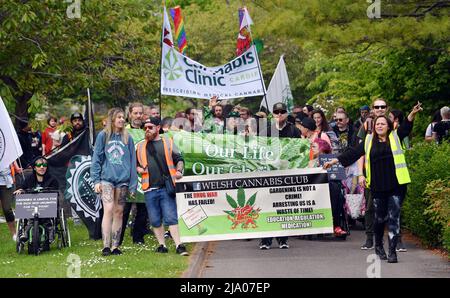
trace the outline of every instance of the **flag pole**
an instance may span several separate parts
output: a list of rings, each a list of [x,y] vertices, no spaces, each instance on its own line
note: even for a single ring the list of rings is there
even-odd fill
[[[92,149],[93,147],[94,140],[94,136],[93,129],[94,121],[92,118],[92,104],[90,94],[90,89],[88,88],[87,87],[88,105],[88,114],[89,136],[89,144]]]
[[[164,13],[164,9],[166,6],[166,0],[164,0],[162,4],[163,4],[163,11],[162,15],[163,23],[161,34],[160,43],[160,51],[159,70],[160,79],[159,98],[159,108],[160,118],[162,118],[162,97],[161,90],[162,82],[161,69],[162,57],[163,47],[164,27],[164,20],[165,16]]]

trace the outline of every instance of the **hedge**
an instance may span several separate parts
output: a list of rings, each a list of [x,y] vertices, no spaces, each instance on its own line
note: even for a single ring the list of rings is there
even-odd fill
[[[412,182],[408,187],[407,195],[402,210],[402,221],[403,225],[420,238],[425,245],[433,247],[443,246],[448,252],[450,244],[449,220],[448,215],[450,211],[449,202],[450,198],[449,194],[450,162],[450,144],[446,143],[441,145],[437,145],[433,143],[417,143],[411,149],[406,152],[407,162],[411,177]]]

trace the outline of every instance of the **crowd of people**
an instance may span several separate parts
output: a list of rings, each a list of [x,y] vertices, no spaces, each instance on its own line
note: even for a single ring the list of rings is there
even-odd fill
[[[123,254],[120,249],[131,211],[135,212],[132,239],[135,244],[143,243],[150,226],[159,244],[156,252],[167,253],[166,238],[172,237],[179,255],[188,255],[186,248],[180,241],[174,186],[176,181],[182,177],[184,172],[183,156],[166,132],[182,130],[192,132],[287,138],[302,138],[310,141],[310,167],[319,167],[318,155],[333,153],[338,157],[322,166],[326,168],[339,162],[345,167],[357,169],[350,173],[359,185],[358,190],[364,193],[366,205],[364,219],[367,239],[360,249],[373,249],[380,258],[392,263],[398,262],[396,252],[405,250],[400,237],[400,209],[406,193],[406,184],[411,183],[403,151],[410,146],[409,137],[416,114],[422,110],[419,102],[406,117],[401,111],[389,108],[387,101],[379,97],[369,106],[363,105],[356,119],[352,119],[343,107],[338,107],[328,121],[324,111],[309,105],[295,106],[289,114],[286,104],[280,102],[273,105],[271,116],[262,111],[253,114],[249,108],[222,103],[217,97],[212,97],[207,106],[201,109],[190,108],[176,113],[174,117],[160,118],[159,109],[136,102],[128,105],[126,111],[119,108],[112,108],[103,122],[103,130],[97,135],[92,156],[91,178],[103,204],[102,233],[104,256]],[[6,169],[0,169],[0,196],[4,214],[12,235],[16,239],[12,205],[14,188],[17,193],[43,183],[55,183],[46,170],[48,166],[46,156],[74,140],[86,127],[81,113],[73,113],[70,119],[72,130],[66,134],[58,130],[58,119],[52,116],[48,117],[48,127],[42,132],[32,131],[26,119],[21,119],[17,134],[24,153],[19,160]],[[444,107],[435,113],[432,121],[425,132],[425,140],[440,143],[449,139],[450,108]],[[344,204],[341,198],[331,195],[335,236],[345,235],[346,231],[341,227],[337,217]],[[146,203],[130,203],[129,198],[135,198],[139,174],[142,178],[141,182]],[[384,227],[387,221],[389,232],[388,256],[384,251],[383,244]],[[270,249],[273,238],[263,238],[259,244],[259,249]],[[279,248],[289,249],[288,237],[277,237]],[[27,172],[32,177],[15,182],[16,173]],[[346,187],[347,192],[355,191],[355,187]],[[330,188],[343,186],[330,184]]]

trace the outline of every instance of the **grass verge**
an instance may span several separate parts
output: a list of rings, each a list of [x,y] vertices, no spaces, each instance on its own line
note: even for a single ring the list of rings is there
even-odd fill
[[[79,256],[81,262],[80,273],[80,278],[118,278],[122,277],[145,278],[171,278],[180,277],[184,271],[188,268],[189,258],[177,255],[175,251],[175,245],[171,239],[166,243],[169,249],[169,254],[162,254],[154,253],[158,243],[153,235],[146,235],[145,239],[146,245],[137,245],[132,243],[128,228],[121,249],[123,254],[119,256],[112,256],[104,257],[100,255],[103,247],[101,240],[95,241],[89,239],[87,230],[84,225],[75,226],[69,218],[69,227],[71,235],[72,244],[71,248],[56,249],[56,242],[51,245],[50,251],[44,252],[37,256],[27,254],[26,250],[19,255],[15,249],[15,243],[12,239],[5,223],[0,224],[0,277],[7,278],[27,277],[32,278],[61,278],[68,277],[67,272],[74,272],[71,268],[73,256],[69,257],[72,253]],[[192,244],[187,244],[188,252],[192,252]]]

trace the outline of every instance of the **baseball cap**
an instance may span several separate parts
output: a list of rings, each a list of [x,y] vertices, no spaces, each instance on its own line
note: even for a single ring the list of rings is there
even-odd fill
[[[287,107],[286,104],[280,102],[275,104],[274,103],[272,111],[282,110],[287,111]]]
[[[72,114],[70,120],[73,121],[75,119],[79,119],[84,120],[82,115],[80,114],[82,113],[76,112]]]
[[[158,117],[151,117],[142,122],[141,128],[144,128],[146,123],[150,123],[156,126],[159,126],[161,123],[161,119]]]
[[[295,118],[295,122],[301,122],[303,119],[308,117],[305,113],[301,112],[297,113],[297,114]]]
[[[369,106],[365,105],[364,105],[360,108],[361,112],[363,110],[370,111],[370,110]]]
[[[306,117],[300,120],[297,120],[299,118],[296,118],[296,123],[297,122],[304,127],[310,130],[314,131],[316,129],[316,125],[314,120],[313,119],[309,117]]]

